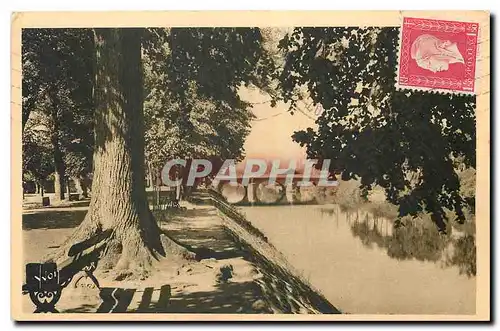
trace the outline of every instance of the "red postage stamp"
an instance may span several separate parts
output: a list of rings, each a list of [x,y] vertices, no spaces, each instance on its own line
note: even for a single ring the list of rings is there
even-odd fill
[[[400,53],[397,71],[397,87],[403,89],[436,90],[451,93],[474,93],[477,45],[479,25],[475,23],[429,19],[411,18],[406,17],[403,21],[400,44]]]

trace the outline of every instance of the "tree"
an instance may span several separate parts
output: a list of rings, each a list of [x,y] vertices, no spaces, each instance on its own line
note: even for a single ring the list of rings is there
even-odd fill
[[[93,131],[86,131],[81,137],[72,139],[65,147],[65,157],[64,161],[66,166],[66,174],[68,178],[73,178],[77,187],[81,192],[84,197],[88,197],[88,186],[87,182],[92,171],[93,145],[93,136],[87,134]]]
[[[146,97],[144,106],[146,129],[146,156],[152,177],[152,182],[155,182],[162,168],[167,161],[174,158],[190,159],[197,158],[242,159],[244,151],[243,146],[246,137],[250,130],[250,123],[253,115],[249,110],[251,105],[236,98],[228,100],[209,100],[199,93],[195,82],[191,81],[185,94],[181,96],[182,100],[175,101],[176,99],[172,92],[168,88],[167,78],[163,72],[153,70],[154,60],[145,55],[144,59],[145,73],[145,92]],[[172,54],[165,39],[162,56],[165,63],[169,61]],[[179,173],[178,177],[187,177]]]
[[[61,148],[64,154],[65,174],[68,178],[72,178],[84,197],[87,197],[87,183],[92,171],[92,166],[94,146],[94,117],[93,101],[91,98],[85,99],[86,104],[82,104],[77,108],[70,112],[68,112],[64,122],[60,129],[60,140]]]
[[[475,167],[475,97],[404,90],[395,90],[395,78],[399,30],[395,28],[353,28],[297,28],[280,41],[280,47],[285,53],[286,59],[284,67],[279,77],[281,96],[285,102],[290,102],[290,111],[294,110],[299,101],[308,98],[315,105],[321,105],[325,111],[317,120],[318,130],[309,129],[294,133],[294,140],[307,147],[309,157],[332,160],[331,167],[342,171],[342,180],[360,178],[365,196],[374,184],[384,188],[389,201],[399,206],[399,218],[409,214],[413,216],[424,210],[428,211],[441,231],[445,231],[447,218],[445,209],[454,210],[460,222],[464,220],[463,208],[467,206],[460,192],[460,184],[453,162],[462,157],[465,167]]]
[[[37,110],[44,113],[47,118],[47,125],[53,152],[55,171],[55,184],[56,198],[64,199],[64,179],[66,170],[64,149],[68,145],[70,138],[67,133],[75,133],[74,113],[79,115],[88,114],[93,107],[92,102],[92,42],[93,44],[91,30],[87,29],[23,29],[22,35],[23,81],[23,129],[32,112]]]
[[[188,257],[193,256],[161,230],[152,215],[147,202],[145,190],[144,150],[143,75],[141,56],[143,52],[153,57],[161,52],[157,37],[166,31],[159,29],[122,28],[118,29],[95,29],[96,73],[96,84],[95,138],[92,192],[89,210],[84,220],[67,241],[54,255],[53,260],[63,254],[70,245],[107,229],[114,230],[106,258],[121,277],[131,275],[147,275],[153,262],[169,253]],[[260,41],[261,37],[258,29],[171,29],[168,38],[172,55],[169,61],[155,63],[154,70],[163,70],[168,78],[166,88],[172,92],[172,97],[175,101],[184,102],[188,84],[193,81],[200,95],[211,101],[238,99],[237,88],[244,82],[252,82],[263,56]]]
[[[39,124],[39,121],[32,120],[32,124],[26,124],[25,130],[23,130],[22,148],[23,156],[23,181],[34,181],[42,197],[44,193],[44,183],[52,173],[54,168],[51,145]]]

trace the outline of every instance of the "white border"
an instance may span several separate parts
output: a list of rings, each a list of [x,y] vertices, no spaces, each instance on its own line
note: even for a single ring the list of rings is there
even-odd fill
[[[0,2],[2,19],[2,40],[6,49],[10,49],[10,16],[12,11],[69,10],[201,10],[217,10],[226,9],[243,10],[247,9],[282,10],[344,9],[394,9],[398,10],[409,9],[421,9],[428,10],[451,9],[459,10],[472,9],[488,9],[498,14],[500,1],[485,1],[481,3],[466,1],[457,1],[445,4],[434,0],[422,0],[415,2],[359,0],[355,2],[332,2],[328,4],[321,0],[298,1],[294,0],[276,0],[272,2],[267,0],[254,0],[244,3],[221,0],[204,1],[200,0],[188,0],[173,2],[146,0],[134,2],[120,2],[106,3],[101,0],[71,1],[62,0],[20,0],[16,1],[4,1]],[[10,162],[1,162],[1,171],[5,175],[1,177],[2,197],[0,204],[1,209],[6,216],[2,223],[1,240],[3,244],[0,251],[2,261],[9,261],[11,248],[10,235],[10,199]],[[10,101],[10,57],[6,51],[0,52],[2,59],[2,103],[6,108]],[[0,113],[0,140],[5,154],[10,148],[10,112],[8,108]],[[281,327],[288,328],[293,326],[289,324],[283,325],[236,325],[204,324],[202,329],[211,328],[218,330],[222,327],[231,328],[237,327],[246,330],[257,328],[264,330],[274,327]],[[1,307],[2,315],[1,322],[2,330],[11,330],[16,327],[10,319],[10,298],[4,296]],[[377,328],[398,327],[400,325],[370,325],[348,324],[349,329]],[[98,326],[92,325],[98,329],[119,330],[128,325],[107,324]],[[4,271],[1,275],[1,283],[5,286],[10,283],[10,272]],[[438,330],[439,325],[420,324],[413,327],[429,330]],[[500,127],[500,120],[498,114],[492,127]],[[35,328],[46,327],[53,328],[53,324],[46,325],[34,324]],[[158,325],[158,326],[176,329],[181,325]],[[500,149],[497,142],[493,155],[500,155]],[[497,194],[493,205],[500,205],[500,199]],[[472,325],[472,329],[482,329],[482,325]],[[494,305],[495,309],[494,314],[498,318],[498,305]],[[78,325],[72,324],[65,324],[60,327],[65,328]],[[194,329],[199,327],[194,325],[188,325],[186,329]],[[493,184],[500,184],[498,175]],[[496,211],[493,220],[500,220]],[[315,326],[300,324],[306,329]],[[497,248],[496,242],[492,241],[493,248]],[[498,241],[498,225],[495,233]],[[498,253],[494,262],[498,263]],[[491,54],[497,54],[494,48]],[[128,324],[134,328],[138,325]],[[11,249],[15,249],[14,242]],[[334,327],[343,327],[338,324]],[[141,328],[147,325],[141,324]],[[448,325],[456,328],[456,325]],[[86,328],[88,325],[80,325]],[[498,83],[496,77],[494,82]],[[494,112],[494,105],[491,105]]]

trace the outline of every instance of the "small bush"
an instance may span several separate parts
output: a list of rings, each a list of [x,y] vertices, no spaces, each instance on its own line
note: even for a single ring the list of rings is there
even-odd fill
[[[461,274],[465,274],[470,277],[476,275],[476,264],[477,260],[476,251],[475,237],[471,235],[467,234],[454,241],[454,248],[452,256],[449,261],[450,265],[457,265]]]
[[[355,208],[365,201],[361,196],[360,184],[359,181],[353,180],[347,181],[339,181],[339,184],[335,193],[334,203],[338,204],[344,209],[350,210]]]

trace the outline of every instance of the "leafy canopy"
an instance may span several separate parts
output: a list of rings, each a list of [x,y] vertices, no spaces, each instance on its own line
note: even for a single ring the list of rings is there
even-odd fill
[[[24,129],[29,118],[37,126],[41,126],[45,130],[39,130],[39,134],[45,135],[47,139],[57,146],[64,156],[65,168],[68,176],[83,176],[91,172],[93,145],[93,71],[93,35],[90,29],[23,29],[22,42],[23,71],[22,75],[23,89],[23,101],[22,108]],[[44,152],[50,154],[54,153],[54,146],[45,146]],[[29,149],[24,153],[28,156],[34,149]]]
[[[270,75],[274,69],[273,60],[263,48],[264,38],[259,28],[153,28],[141,30],[144,69],[145,121],[146,154],[148,161],[158,166],[170,157],[207,157],[215,155],[224,158],[241,158],[243,154],[243,142],[249,131],[249,124],[252,117],[249,104],[240,99],[238,91],[241,86],[255,86],[263,89],[269,85]],[[93,98],[95,54],[94,34],[91,29],[24,29],[23,37],[23,126],[34,111],[46,118],[47,129],[46,134],[54,139],[63,153],[67,173],[72,176],[79,176],[90,172],[92,167],[94,102]]]
[[[239,97],[238,90],[243,86],[254,86],[262,89],[268,86],[275,63],[263,47],[264,40],[260,30],[256,28],[173,28],[171,29],[146,29],[143,46],[144,50],[145,84],[146,154],[149,161],[161,167],[168,158],[196,158],[216,156],[222,158],[241,158],[244,152],[243,147],[244,141],[249,132],[250,121],[253,117],[250,111],[250,104],[245,102]]]

